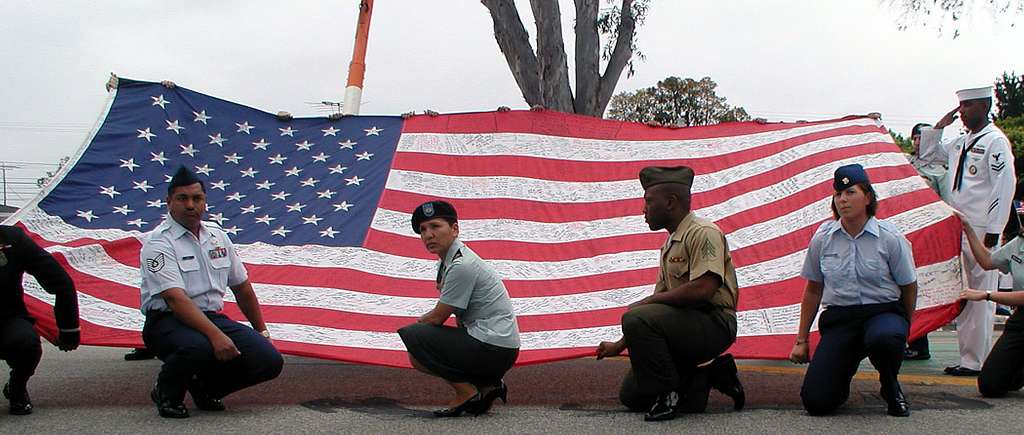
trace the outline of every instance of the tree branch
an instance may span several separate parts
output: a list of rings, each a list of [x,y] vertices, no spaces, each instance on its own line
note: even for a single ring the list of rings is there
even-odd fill
[[[599,109],[603,112],[613,94],[618,81],[622,73],[633,53],[633,40],[636,22],[633,13],[633,0],[622,0],[621,13],[621,19],[618,27],[616,43],[605,70],[600,80],[597,103]]]
[[[599,63],[600,49],[600,39],[597,24],[597,20],[599,9],[599,0],[576,0],[575,47],[575,66],[576,88],[574,104],[577,113],[593,116],[601,116],[603,111],[598,109],[598,92],[600,77],[600,67]]]
[[[574,112],[572,92],[569,84],[568,75],[567,57],[565,53],[562,33],[560,9],[557,1],[545,0],[531,0],[530,2],[537,28],[537,56],[540,68],[541,88],[544,100],[543,104],[548,108],[565,112]]]
[[[540,69],[537,57],[532,50],[529,40],[529,36],[524,27],[513,0],[481,0],[482,4],[489,10],[494,26],[494,36],[520,89],[527,104],[531,106],[543,103],[542,84],[540,78]]]

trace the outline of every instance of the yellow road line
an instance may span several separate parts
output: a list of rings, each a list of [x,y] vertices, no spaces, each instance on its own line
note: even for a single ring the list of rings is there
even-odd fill
[[[900,374],[899,377],[902,382],[921,385],[943,385],[976,386],[976,378],[972,377],[956,377],[945,375]],[[806,367],[790,367],[768,366],[745,364],[738,364],[739,371],[773,374],[796,375],[804,375]],[[878,380],[878,374],[875,372],[858,372],[853,378],[857,380]]]

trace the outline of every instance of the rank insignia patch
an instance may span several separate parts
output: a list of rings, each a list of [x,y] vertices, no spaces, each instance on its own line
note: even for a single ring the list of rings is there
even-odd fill
[[[700,250],[702,255],[705,259],[709,258],[713,258],[717,256],[717,250],[710,240],[711,239],[706,239],[701,246]]]
[[[162,253],[153,258],[147,259],[146,258],[145,262],[147,269],[151,272],[156,272],[161,271],[165,264],[165,257]]]

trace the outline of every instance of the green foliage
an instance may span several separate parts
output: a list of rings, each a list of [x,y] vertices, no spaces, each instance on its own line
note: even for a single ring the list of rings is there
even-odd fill
[[[952,38],[957,38],[960,34],[960,25],[964,18],[983,12],[997,18],[997,22],[1009,20],[1012,28],[1016,19],[1024,14],[1024,0],[885,0],[893,10],[898,13],[897,24],[901,31],[913,26],[932,24],[936,25],[940,34],[950,25],[953,29]]]
[[[742,107],[733,107],[726,103],[726,98],[718,96],[715,92],[717,85],[710,77],[705,77],[698,81],[689,78],[669,77],[658,82],[656,86],[618,93],[612,98],[608,114],[609,118],[643,123],[654,122],[664,125],[689,126],[711,125],[722,122],[745,121],[752,119]]]
[[[995,82],[995,90],[997,114],[999,119],[1003,119],[1024,116],[1024,75],[1020,76],[1016,76],[1014,72],[1009,73],[1004,72],[1001,78]]]
[[[607,38],[606,42],[602,50],[602,60],[609,60],[617,42],[622,13],[622,8],[617,5],[601,11],[597,21],[599,33]],[[638,43],[638,32],[634,32],[630,45],[632,56],[626,65],[627,77],[632,77],[635,73],[634,60],[644,61],[646,56],[640,49]],[[650,4],[650,0],[634,0],[630,6],[631,11],[637,28],[643,26]]]
[[[1014,156],[1024,156],[1024,114],[1013,117],[1010,117],[996,120],[995,124],[1004,132],[1010,141]],[[1024,168],[1017,168],[1018,172],[1024,170]]]
[[[903,152],[909,154],[913,152],[914,148],[911,139],[903,137],[902,135],[893,131],[894,130],[889,129],[889,132],[895,142]]]

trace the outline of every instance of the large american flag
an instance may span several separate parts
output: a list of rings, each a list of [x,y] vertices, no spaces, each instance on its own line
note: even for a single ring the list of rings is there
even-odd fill
[[[598,342],[620,338],[619,318],[627,305],[652,293],[665,232],[650,232],[644,223],[638,171],[647,165],[689,165],[698,173],[692,190],[694,213],[717,222],[726,235],[739,278],[739,339],[730,352],[745,358],[785,358],[796,331],[804,282],[799,276],[809,237],[830,215],[831,179],[836,166],[856,162],[865,166],[880,197],[879,216],[896,224],[912,241],[921,291],[913,336],[937,327],[954,317],[961,286],[959,224],[908,163],[879,122],[863,117],[798,124],[733,123],[701,128],[667,129],[546,111],[521,111],[412,117],[371,116],[278,120],[274,115],[178,87],[123,79],[82,149],[37,200],[11,218],[64,264],[78,285],[84,345],[140,346],[139,249],[141,236],[166,218],[166,182],[180,164],[197,172],[207,185],[209,218],[229,232],[245,262],[276,344],[286,353],[371,364],[408,366],[397,330],[436,304],[436,263],[410,228],[410,212],[421,202],[439,198],[452,202],[460,212],[461,238],[492,265],[505,280],[523,335],[519,365],[592,355]],[[26,281],[27,302],[44,336],[54,337],[53,300],[30,276]],[[235,319],[245,320],[229,293],[225,311]]]

